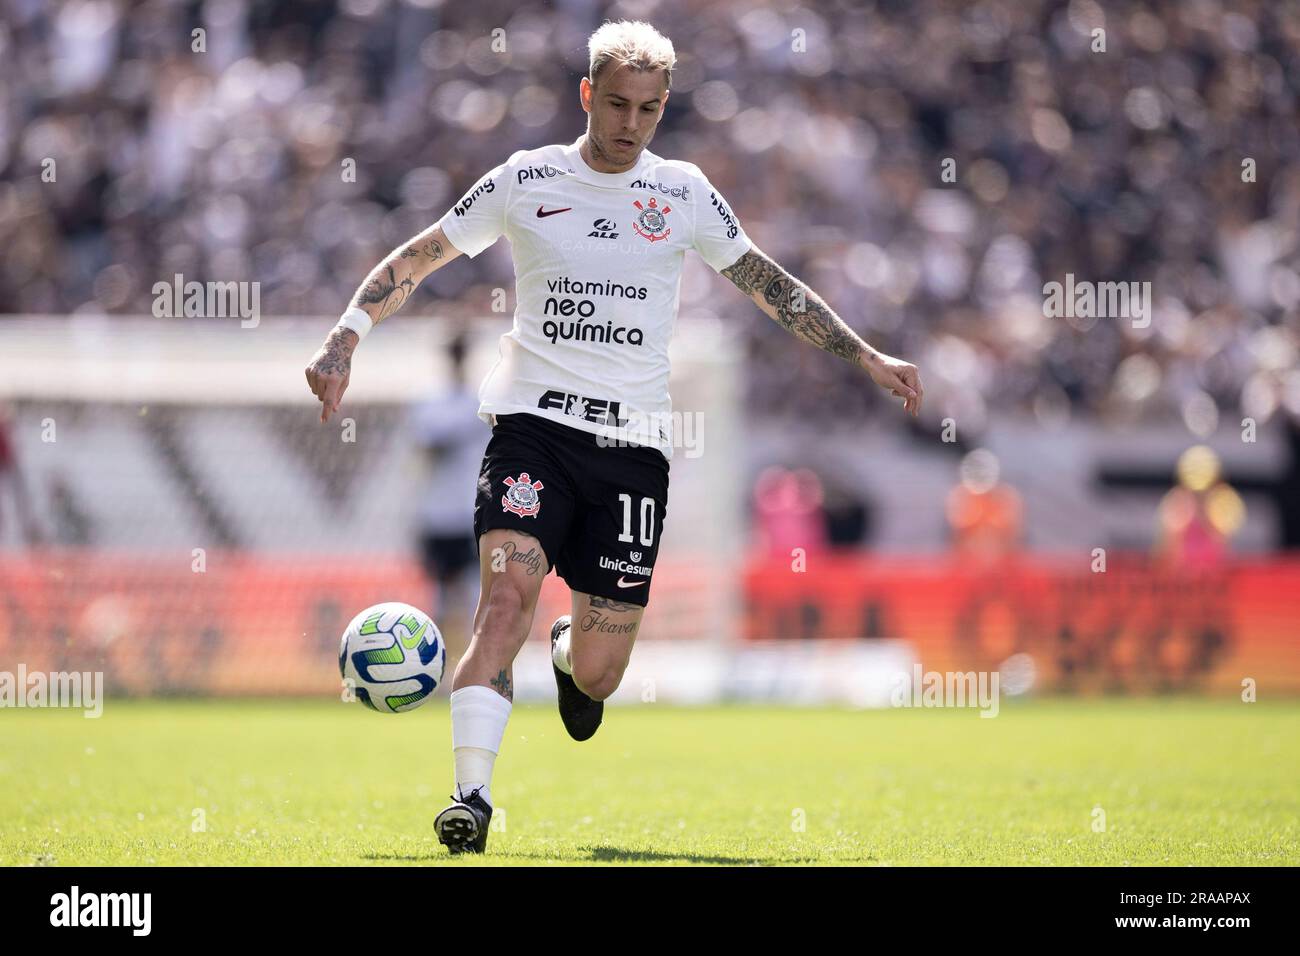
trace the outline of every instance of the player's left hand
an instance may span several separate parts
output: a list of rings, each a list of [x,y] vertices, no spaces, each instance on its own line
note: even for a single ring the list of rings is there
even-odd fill
[[[894,396],[903,398],[905,411],[911,413],[914,417],[918,416],[923,396],[923,389],[917,368],[911,363],[877,352],[866,357],[862,364],[876,384],[888,390]]]

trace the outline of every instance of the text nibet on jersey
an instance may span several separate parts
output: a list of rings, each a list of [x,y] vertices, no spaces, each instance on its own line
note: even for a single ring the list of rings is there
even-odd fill
[[[697,166],[643,151],[635,167],[623,173],[600,173],[587,166],[575,143],[518,151],[478,181],[438,223],[453,246],[473,258],[504,236],[509,239],[515,274],[517,302],[512,329],[499,340],[499,358],[480,386],[478,416],[490,423],[493,415],[528,412],[619,442],[657,448],[670,460],[673,446],[668,349],[678,309],[682,266],[687,250],[697,251],[716,272],[731,266],[752,247],[735,214]]]

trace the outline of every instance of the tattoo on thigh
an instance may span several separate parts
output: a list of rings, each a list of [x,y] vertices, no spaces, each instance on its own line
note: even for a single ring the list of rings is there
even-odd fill
[[[503,546],[506,553],[506,561],[524,564],[528,575],[536,575],[540,570],[543,558],[541,553],[536,546],[531,547],[524,553],[514,541],[507,541]]]
[[[507,541],[503,545],[493,548],[492,555],[491,570],[495,573],[503,573],[506,569],[507,561],[523,565],[526,573],[530,576],[539,575],[545,555],[535,546],[530,547],[527,552],[522,551],[517,543],[513,541]]]
[[[636,633],[638,622],[617,623],[611,617],[601,614],[599,610],[591,609],[582,619],[579,623],[580,630],[584,632],[595,631],[599,633],[627,635]]]
[[[620,602],[605,598],[596,596],[590,597],[590,605],[594,608],[600,608],[615,611],[627,611],[639,608],[640,606],[635,604]]]
[[[512,682],[506,669],[501,669],[496,677],[489,682],[506,700],[513,701],[513,693]]]

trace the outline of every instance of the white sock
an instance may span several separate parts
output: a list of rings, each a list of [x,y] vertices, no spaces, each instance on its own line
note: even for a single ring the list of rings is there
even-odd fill
[[[480,685],[473,685],[455,690],[450,697],[454,762],[457,797],[466,798],[475,788],[491,807],[490,783],[495,759],[498,754],[512,707],[512,703],[490,688]]]
[[[553,646],[552,657],[554,664],[564,673],[572,676],[572,670],[570,636],[572,628],[564,628],[564,630]]]
[[[468,747],[454,748],[454,758],[456,785],[456,797],[462,800],[467,799],[476,788],[480,794],[489,806],[493,805],[491,797],[490,782],[496,754],[485,749]]]

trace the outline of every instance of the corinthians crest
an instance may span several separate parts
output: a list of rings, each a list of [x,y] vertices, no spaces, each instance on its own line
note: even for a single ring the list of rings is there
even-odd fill
[[[522,516],[536,516],[540,509],[540,499],[538,492],[544,487],[541,481],[531,481],[527,472],[522,472],[517,479],[508,476],[503,480],[509,489],[502,497],[503,511],[511,511]]]
[[[640,235],[652,242],[667,239],[672,230],[666,223],[666,216],[671,211],[671,207],[666,205],[660,208],[656,198],[651,197],[646,206],[639,200],[634,200],[633,205],[640,211],[633,225],[633,229]]]

